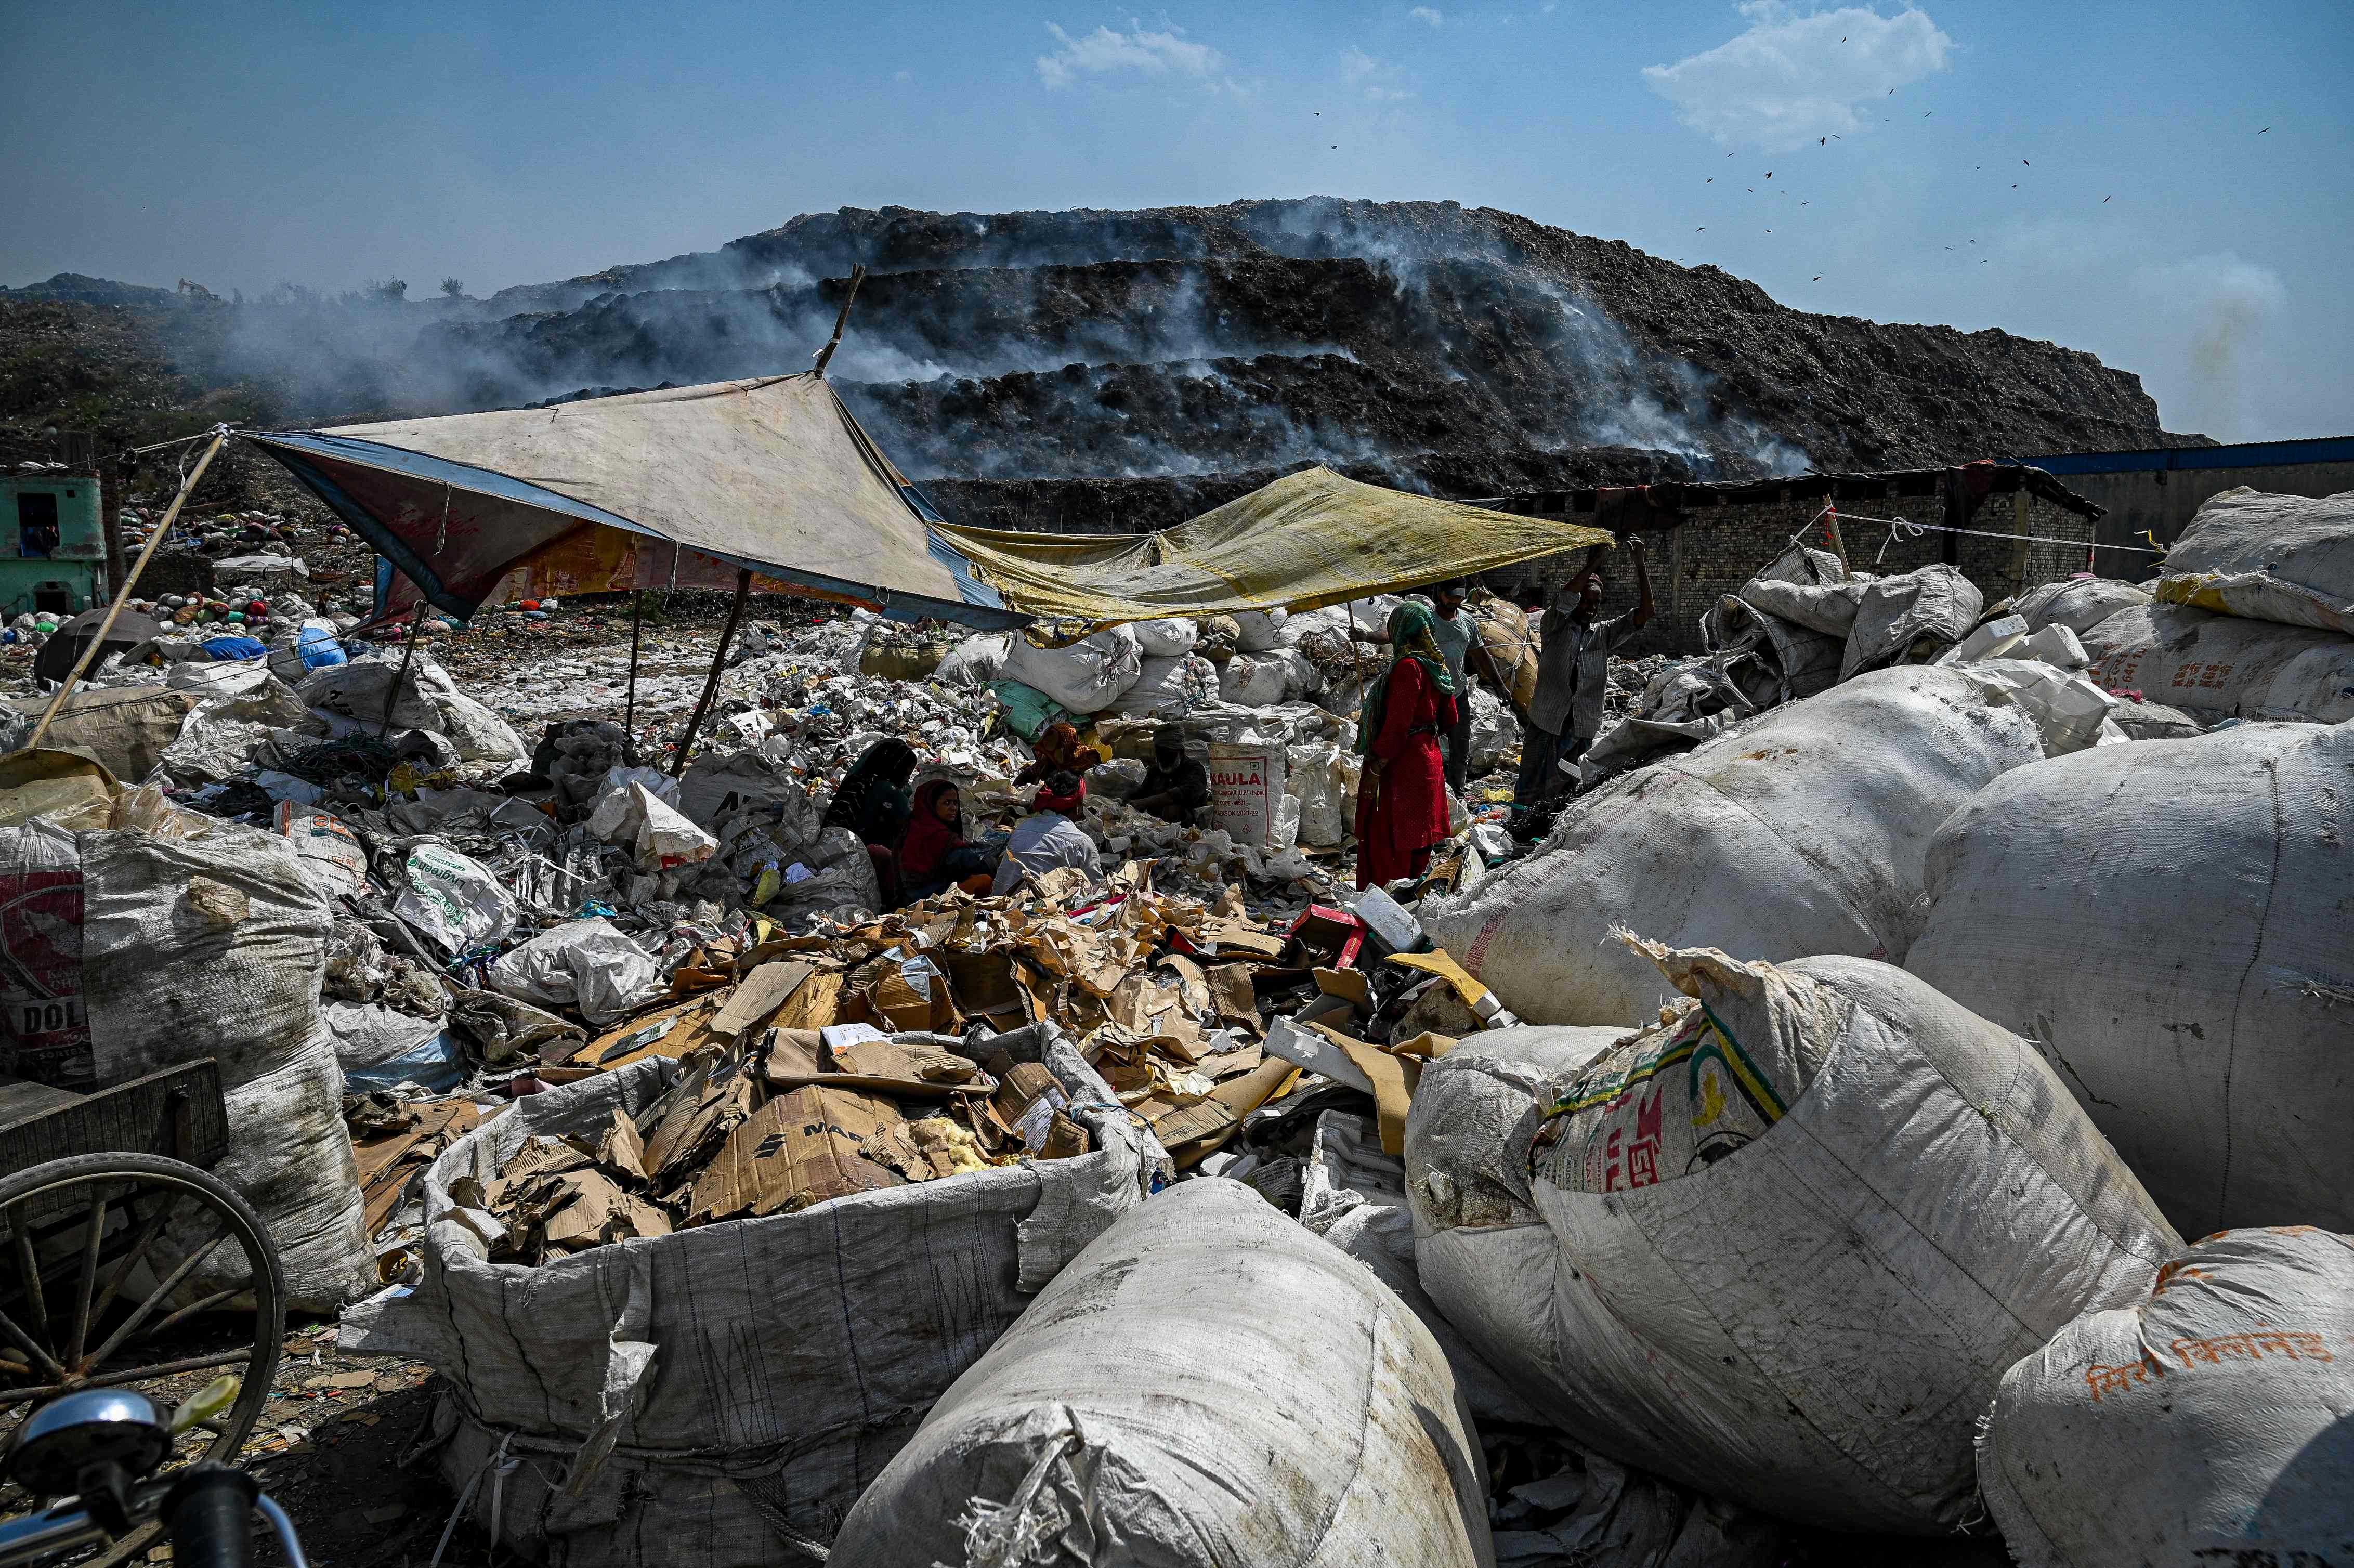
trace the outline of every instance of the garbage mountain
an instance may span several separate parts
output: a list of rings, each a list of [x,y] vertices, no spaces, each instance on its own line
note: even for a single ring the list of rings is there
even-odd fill
[[[1994,454],[2175,444],[2137,378],[2084,354],[1999,332],[1880,323],[1790,310],[1745,280],[1488,208],[1315,198],[1143,210],[937,214],[896,207],[806,215],[709,251],[504,291],[488,300],[326,299],[297,291],[239,305],[122,305],[164,340],[164,356],[196,386],[264,388],[288,422],[310,425],[565,401],[583,395],[801,370],[831,333],[855,265],[869,269],[829,375],[876,440],[959,521],[994,525],[1139,527],[1172,524],[1311,461],[1374,482],[1455,497],[1606,483],[1930,465]]]

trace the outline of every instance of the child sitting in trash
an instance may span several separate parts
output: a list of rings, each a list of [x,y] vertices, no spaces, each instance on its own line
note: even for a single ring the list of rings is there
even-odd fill
[[[936,779],[920,787],[915,796],[911,820],[896,853],[906,902],[911,903],[937,895],[954,884],[974,894],[987,894],[1009,835],[1000,832],[972,842],[961,837],[962,800],[954,779]]]
[[[1186,755],[1182,734],[1173,726],[1161,726],[1154,731],[1152,756],[1143,779],[1128,802],[1133,809],[1182,825],[1198,825],[1211,800],[1211,787],[1204,765]]]
[[[992,892],[1002,895],[1018,886],[1026,878],[1042,876],[1061,867],[1076,867],[1093,883],[1100,883],[1104,874],[1096,844],[1074,821],[1083,809],[1087,788],[1081,776],[1065,768],[1050,775],[1033,801],[1033,813],[1016,825],[995,874]]]

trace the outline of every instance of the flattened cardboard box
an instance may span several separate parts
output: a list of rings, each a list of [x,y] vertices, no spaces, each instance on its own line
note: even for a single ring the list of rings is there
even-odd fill
[[[903,1121],[892,1102],[868,1094],[810,1086],[774,1097],[733,1131],[718,1155],[695,1182],[692,1204],[695,1224],[795,1211],[850,1193],[904,1184],[901,1177],[860,1152],[865,1143]]]

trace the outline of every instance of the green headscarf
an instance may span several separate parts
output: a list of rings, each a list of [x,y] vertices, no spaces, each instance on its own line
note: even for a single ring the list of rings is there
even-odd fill
[[[1388,630],[1398,659],[1368,686],[1361,703],[1355,748],[1360,756],[1368,754],[1371,738],[1378,732],[1384,721],[1388,683],[1399,662],[1410,658],[1422,665],[1437,692],[1445,695],[1458,694],[1458,683],[1436,641],[1432,609],[1409,600],[1392,612]]]

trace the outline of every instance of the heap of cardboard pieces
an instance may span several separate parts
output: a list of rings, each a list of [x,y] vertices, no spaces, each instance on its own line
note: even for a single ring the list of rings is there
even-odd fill
[[[533,1263],[629,1237],[797,1210],[843,1195],[1089,1150],[1087,1129],[1066,1114],[1066,1090],[1037,1059],[1038,1025],[1061,1032],[1185,1170],[1227,1143],[1261,1110],[1306,1085],[1344,1084],[1373,1097],[1385,1144],[1394,1150],[1419,1065],[1479,1026],[1478,985],[1437,954],[1373,962],[1419,936],[1393,905],[1395,942],[1383,944],[1354,913],[1320,907],[1282,930],[1251,917],[1235,888],[1213,902],[1155,892],[1150,862],[1130,862],[1098,888],[1065,871],[1002,897],[950,892],[885,916],[767,940],[698,966],[720,986],[609,1031],[541,1077],[573,1079],[661,1054],[681,1064],[671,1089],[634,1118],[618,1111],[594,1134],[527,1139],[489,1181],[459,1181],[451,1195],[496,1259]]]

